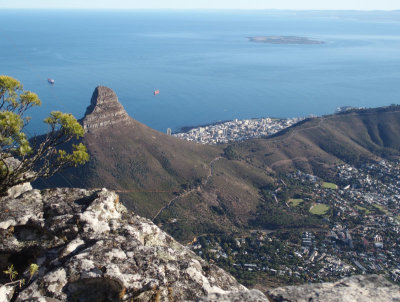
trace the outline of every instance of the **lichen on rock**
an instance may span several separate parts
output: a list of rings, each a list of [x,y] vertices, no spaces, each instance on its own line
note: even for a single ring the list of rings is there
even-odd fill
[[[100,190],[64,189],[41,190],[29,190],[16,197],[4,197],[0,202],[0,232],[2,239],[0,246],[1,259],[9,259],[2,266],[9,264],[10,259],[27,259],[40,265],[40,270],[18,294],[16,301],[51,299],[59,301],[95,301],[102,297],[102,301],[114,301],[130,299],[137,301],[149,301],[155,297],[161,301],[169,301],[173,297],[174,301],[195,300],[207,294],[246,291],[232,276],[214,265],[207,263],[161,230],[149,220],[138,216],[129,211],[119,202],[116,193],[104,189]],[[15,264],[19,270],[26,270],[29,262]]]
[[[117,194],[107,190],[90,190],[63,188],[39,191],[23,187],[20,192],[0,199],[0,270],[4,270],[13,262],[20,276],[27,277],[30,263],[37,263],[40,269],[27,284],[20,289],[15,286],[0,285],[0,301],[46,301],[50,302],[75,301],[181,301],[223,302],[310,301],[318,302],[341,301],[400,301],[400,289],[380,276],[355,276],[333,283],[314,284],[279,288],[270,290],[268,299],[263,293],[256,290],[250,291],[240,284],[230,275],[213,264],[209,264],[161,230],[148,219],[140,217],[129,211],[119,202]]]
[[[273,289],[268,292],[269,296],[272,301],[303,302],[307,302],[311,301],[316,302],[352,302],[356,301],[369,302],[373,302],[377,301],[384,302],[400,302],[400,288],[387,280],[383,276],[375,275],[362,275],[358,276],[353,276],[334,282],[326,283],[310,284],[295,286],[290,286]]]

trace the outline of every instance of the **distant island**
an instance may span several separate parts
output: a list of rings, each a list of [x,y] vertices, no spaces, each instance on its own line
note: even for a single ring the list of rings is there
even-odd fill
[[[308,38],[307,37],[289,36],[256,36],[254,37],[248,37],[249,41],[252,42],[260,43],[279,44],[324,44],[325,42]]]

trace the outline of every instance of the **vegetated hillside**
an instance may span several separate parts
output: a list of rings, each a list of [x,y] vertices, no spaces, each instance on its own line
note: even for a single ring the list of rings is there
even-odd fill
[[[74,187],[104,187],[120,191],[130,201],[136,201],[130,205],[134,210],[150,216],[163,205],[163,200],[173,197],[175,193],[193,185],[206,177],[209,171],[208,163],[220,153],[218,149],[207,146],[201,146],[182,141],[154,130],[142,124],[128,116],[112,90],[104,87],[97,87],[93,95],[92,101],[82,121],[85,127],[86,132],[83,142],[87,147],[91,157],[90,162],[84,166],[68,170],[57,176],[43,182],[52,186],[62,184]],[[144,199],[149,198],[148,202]]]
[[[82,167],[68,170],[54,178],[40,182],[40,186],[102,187],[117,190],[125,204],[140,215],[150,218],[179,240],[184,241],[191,240],[194,236],[207,233],[232,233],[245,231],[251,228],[279,228],[307,226],[322,227],[322,219],[311,214],[306,210],[300,212],[284,204],[299,188],[299,184],[288,184],[286,189],[282,190],[280,179],[286,172],[298,169],[321,176],[327,181],[330,177],[330,166],[341,162],[357,163],[366,159],[379,160],[381,156],[394,156],[399,154],[400,114],[397,107],[361,111],[306,120],[270,138],[251,140],[222,146],[207,146],[184,141],[153,130],[127,116],[113,91],[105,87],[97,87],[83,122],[87,133],[83,141],[87,146],[91,156],[90,163]],[[274,190],[281,190],[277,201],[271,197]]]
[[[91,156],[90,162],[84,166],[67,170],[50,179],[37,181],[36,186],[49,187],[61,186],[95,188],[106,187],[117,191],[126,205],[137,213],[160,223],[180,239],[192,239],[195,234],[217,231],[239,230],[246,227],[252,212],[256,211],[260,198],[259,187],[264,186],[273,180],[262,171],[254,169],[244,163],[237,161],[230,161],[223,157],[223,148],[187,142],[154,130],[127,116],[113,91],[105,87],[98,87],[95,91],[90,105],[82,122],[87,132],[83,140]]]
[[[319,118],[311,118],[284,130],[269,138],[244,141],[230,146],[230,150],[238,157],[257,167],[269,167],[279,172],[297,169],[323,177],[329,177],[329,166],[343,162],[356,165],[369,160],[378,160],[382,158],[398,157],[400,153],[400,105],[373,109],[356,110],[340,114],[326,116]]]

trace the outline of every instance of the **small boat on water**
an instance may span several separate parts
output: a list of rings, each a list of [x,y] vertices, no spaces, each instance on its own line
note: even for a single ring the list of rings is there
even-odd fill
[[[154,96],[159,95],[160,94],[160,90],[155,90],[154,92]]]
[[[52,84],[52,86],[55,82],[54,79],[48,78],[48,83]]]

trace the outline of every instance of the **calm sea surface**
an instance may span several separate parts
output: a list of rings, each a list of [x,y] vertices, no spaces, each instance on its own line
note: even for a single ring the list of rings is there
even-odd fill
[[[34,118],[29,129],[32,134],[44,131],[41,121],[52,109],[71,113],[82,118],[95,86],[102,84],[115,90],[121,102],[132,117],[160,131],[164,131],[169,127],[176,130],[183,126],[209,123],[224,120],[267,116],[288,117],[332,113],[337,106],[351,105],[372,107],[400,103],[400,12],[298,12],[272,11],[253,12],[181,11],[24,11],[0,10],[0,73],[18,78],[27,89],[37,92],[43,101],[42,108],[30,112]],[[265,35],[302,36],[325,41],[322,45],[275,45],[249,42],[247,37]],[[55,79],[55,86],[47,84],[47,78]],[[160,95],[153,97],[154,89],[160,89]]]

